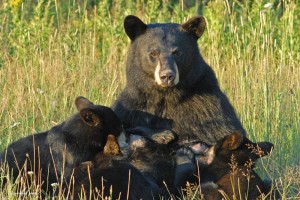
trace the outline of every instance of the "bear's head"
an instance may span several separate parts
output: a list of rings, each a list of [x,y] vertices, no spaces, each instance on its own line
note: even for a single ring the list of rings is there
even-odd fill
[[[233,162],[232,158],[236,162],[238,166],[243,166],[248,162],[251,160],[253,162],[252,168],[254,165],[256,160],[260,158],[270,154],[273,148],[273,144],[269,142],[259,142],[255,143],[251,141],[240,133],[241,132],[236,132],[228,136],[217,144],[216,152],[215,153],[215,157],[221,161],[227,163]]]
[[[146,24],[137,17],[130,15],[125,18],[124,23],[125,31],[131,41],[131,45],[128,56],[127,65],[127,77],[131,77],[129,81],[135,81],[135,85],[139,85],[147,84],[148,87],[157,87],[163,90],[174,87],[187,84],[194,81],[192,77],[200,75],[202,69],[198,65],[203,62],[198,49],[197,40],[204,32],[206,25],[205,19],[201,16],[192,18],[183,24],[170,23],[160,24]]]
[[[76,138],[76,143],[83,143],[103,147],[106,143],[108,135],[110,134],[117,137],[121,134],[122,130],[122,126],[121,122],[114,112],[113,112],[111,108],[104,106],[99,105],[95,105],[87,99],[80,96],[76,98],[75,103],[77,109],[79,113],[69,120],[65,122],[64,129],[65,132],[70,133]]]
[[[212,163],[205,169],[201,171],[201,186],[205,199],[224,199],[223,195],[229,198],[246,195],[246,198],[251,199],[258,199],[262,192],[268,193],[268,188],[265,188],[265,185],[259,176],[253,170],[256,160],[269,154],[273,148],[273,144],[269,142],[260,142],[254,143],[240,133],[236,132],[229,135],[222,140],[218,141],[216,145],[208,148],[215,148],[215,154]]]
[[[239,132],[236,132],[232,134],[217,142],[217,144],[206,148],[205,150],[195,156],[196,160],[199,164],[200,168],[206,168],[208,167],[214,170],[219,167],[223,168],[225,164],[226,165],[230,164],[234,162],[239,166],[244,166],[251,161],[251,168],[255,167],[255,161],[260,158],[270,154],[274,146],[271,142],[260,142],[254,143],[244,136]]]

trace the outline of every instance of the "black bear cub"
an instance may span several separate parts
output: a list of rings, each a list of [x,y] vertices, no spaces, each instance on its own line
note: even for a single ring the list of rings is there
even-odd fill
[[[113,135],[109,135],[103,151],[96,155],[92,163],[82,163],[75,171],[75,194],[74,198],[78,199],[90,197],[94,199],[109,197],[113,199],[127,199],[131,200],[146,199],[159,199],[160,195],[163,195],[163,190],[156,184],[156,180],[152,178],[137,166],[131,162],[136,156],[130,152],[125,151],[121,152],[119,145],[116,139]],[[144,163],[139,163],[145,168],[152,168],[150,160],[147,167]],[[143,156],[139,158],[143,159]],[[135,161],[139,161],[136,158]]]
[[[215,148],[215,154],[212,163],[200,172],[202,190],[205,199],[220,199],[224,198],[223,194],[230,199],[236,199],[240,198],[253,200],[258,198],[262,193],[266,194],[269,193],[268,189],[260,177],[254,172],[255,163],[258,159],[267,155],[273,150],[273,144],[269,142],[262,142],[254,143],[238,132],[235,132],[219,142],[214,146],[209,148]]]
[[[51,191],[50,185],[53,183],[60,183],[60,178],[64,176],[64,181],[68,182],[74,168],[83,162],[93,159],[98,152],[102,151],[105,145],[108,135],[111,134],[118,137],[122,130],[121,122],[112,110],[106,106],[95,105],[87,99],[83,97],[77,97],[75,101],[76,108],[79,112],[60,124],[44,132],[31,135],[12,143],[1,154],[1,163],[6,162],[9,169],[13,171],[14,179],[22,172],[32,171],[39,184],[43,184],[42,189]]]

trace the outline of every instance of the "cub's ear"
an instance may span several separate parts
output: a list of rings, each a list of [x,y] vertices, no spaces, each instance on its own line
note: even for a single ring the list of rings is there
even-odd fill
[[[94,110],[87,108],[82,108],[84,109],[80,110],[80,114],[81,118],[83,121],[85,123],[90,126],[94,127],[100,124],[101,124],[101,120],[99,115],[96,114]]]
[[[132,41],[136,39],[135,38],[141,34],[147,29],[147,25],[137,17],[132,15],[130,15],[126,17],[124,21],[124,25],[125,31],[128,36]]]
[[[192,33],[194,33],[197,38],[197,39],[201,37],[205,30],[206,24],[205,18],[202,16],[198,16],[190,19],[185,23],[180,26],[186,31]]]
[[[84,108],[86,108],[90,105],[92,105],[94,104],[87,99],[87,98],[80,96],[78,96],[75,100],[75,105],[78,111],[80,111]]]
[[[257,145],[258,154],[261,156],[265,156],[269,154],[270,154],[274,147],[274,145],[272,143],[268,142],[260,142],[256,143]]]
[[[223,150],[224,149],[233,150],[237,149],[242,143],[243,141],[243,135],[239,132],[235,132],[230,135],[228,135],[222,145]]]

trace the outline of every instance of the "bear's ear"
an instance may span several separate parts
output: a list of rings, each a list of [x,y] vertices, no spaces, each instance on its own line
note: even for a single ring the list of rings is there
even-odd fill
[[[180,26],[186,31],[192,33],[194,33],[197,38],[197,39],[201,37],[205,30],[206,26],[206,22],[204,17],[202,16],[198,16],[190,19],[185,23]]]
[[[101,122],[100,116],[96,114],[94,110],[87,108],[82,108],[84,109],[80,110],[80,116],[84,123],[85,123],[90,126],[94,127],[100,124]]]
[[[243,135],[239,132],[235,132],[230,135],[228,135],[222,145],[223,150],[224,149],[233,150],[237,149],[242,143],[243,141]]]
[[[78,111],[80,111],[84,108],[86,108],[90,105],[92,105],[94,104],[87,99],[87,98],[80,96],[78,96],[75,100],[75,105]]]
[[[147,28],[147,25],[143,22],[137,17],[132,15],[130,15],[126,17],[124,21],[124,25],[125,31],[128,36],[132,41],[138,36],[144,32]]]
[[[257,154],[260,156],[262,156],[262,157],[270,154],[274,147],[274,145],[272,143],[268,142],[260,142],[256,143],[257,147],[256,146],[257,150]]]

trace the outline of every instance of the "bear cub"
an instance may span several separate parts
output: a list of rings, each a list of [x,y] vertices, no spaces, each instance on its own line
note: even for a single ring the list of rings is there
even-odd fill
[[[117,137],[121,134],[122,129],[121,122],[112,110],[106,106],[95,105],[86,98],[80,96],[75,99],[76,108],[79,112],[60,124],[45,132],[34,134],[18,140],[9,145],[6,150],[1,153],[0,158],[1,163],[6,163],[9,169],[13,171],[13,177],[16,178],[21,172],[27,174],[28,171],[33,171],[38,184],[43,184],[42,189],[47,190],[51,190],[50,185],[53,183],[60,183],[60,178],[63,176],[67,184],[74,168],[83,162],[92,160],[98,152],[102,151],[105,145],[108,135],[111,134]]]
[[[270,154],[273,148],[273,144],[269,142],[262,142],[254,143],[238,132],[236,132],[219,141],[216,145],[208,148],[215,148],[214,157],[212,163],[207,167],[203,169],[200,169],[200,174],[202,191],[205,199],[223,199],[224,195],[230,199],[233,199],[241,197],[244,199],[256,199],[260,197],[263,192],[265,195],[269,193],[268,188],[254,170],[255,162],[260,158]]]
[[[156,183],[156,181],[148,176],[130,161],[133,160],[128,158],[133,154],[126,149],[121,151],[117,140],[114,135],[109,135],[103,151],[96,155],[92,163],[87,162],[83,163],[75,169],[75,194],[74,198],[77,199],[85,198],[90,196],[95,199],[102,198],[110,196],[113,199],[127,199],[131,200],[142,199],[159,199],[159,196],[163,195],[163,192]],[[92,194],[90,194],[91,190],[92,187]]]

